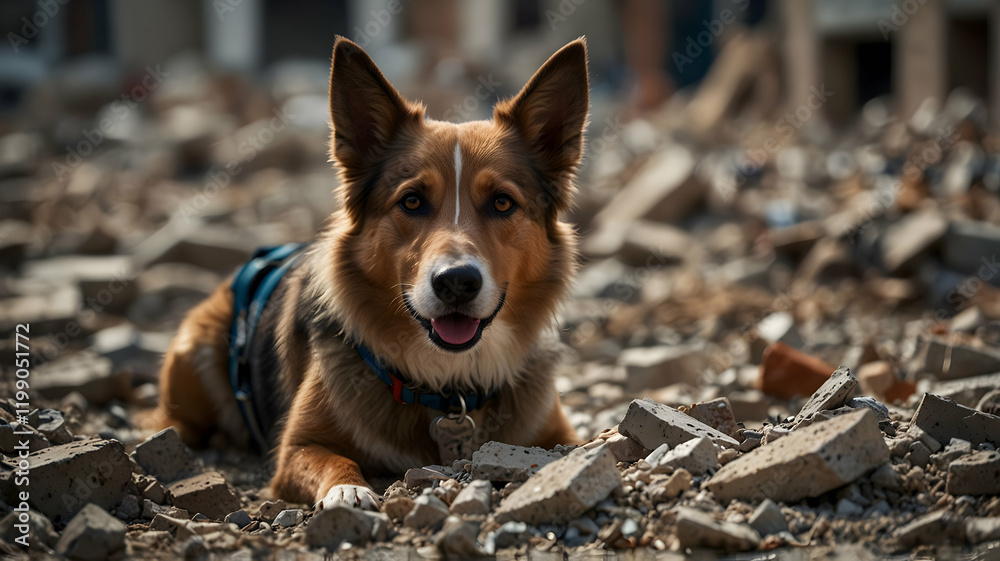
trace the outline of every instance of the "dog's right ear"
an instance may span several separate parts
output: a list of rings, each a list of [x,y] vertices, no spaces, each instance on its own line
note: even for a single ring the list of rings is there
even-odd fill
[[[392,87],[372,60],[357,44],[343,37],[337,37],[333,51],[330,85],[330,106],[332,126],[331,155],[341,167],[346,182],[354,183],[370,170],[384,148],[407,121],[418,121],[422,118],[423,110],[421,106],[409,103]],[[348,200],[344,204],[356,202]]]

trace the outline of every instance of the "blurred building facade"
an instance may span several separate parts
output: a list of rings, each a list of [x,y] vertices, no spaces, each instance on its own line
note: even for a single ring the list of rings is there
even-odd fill
[[[185,53],[196,53],[218,68],[256,74],[281,61],[291,59],[313,60],[322,68],[335,34],[347,35],[366,48],[394,84],[408,94],[427,100],[432,117],[459,110],[467,118],[488,116],[491,99],[514,92],[537,66],[539,59],[578,35],[588,36],[596,90],[617,88],[628,79],[621,43],[630,30],[622,27],[621,2],[582,0],[420,0],[338,0],[327,2],[304,0],[6,0],[0,7],[0,25],[9,45],[0,56],[0,81],[7,104],[27,86],[44,79],[49,70],[66,60],[84,57],[103,60],[125,73]],[[812,88],[827,83],[838,83],[838,94],[823,109],[834,122],[843,122],[874,97],[891,93],[902,115],[911,116],[929,96],[941,101],[955,87],[964,87],[988,101],[994,117],[1000,113],[1000,0],[804,0],[767,3],[769,15],[764,27],[774,31],[784,69],[784,96],[792,108],[807,101]],[[699,17],[672,31],[673,54],[683,53],[684,38],[698,41],[718,23]],[[751,0],[717,0],[704,2],[716,16],[728,8],[745,16]],[[481,104],[463,103],[464,98],[481,83],[495,84]],[[675,64],[669,53],[664,53],[665,67]],[[707,50],[718,48],[709,36]]]

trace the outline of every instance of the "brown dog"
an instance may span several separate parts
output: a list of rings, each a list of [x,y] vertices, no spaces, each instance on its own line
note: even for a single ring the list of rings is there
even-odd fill
[[[251,409],[277,455],[277,472],[271,483],[277,497],[329,507],[340,502],[377,510],[378,500],[361,473],[394,472],[464,456],[488,440],[545,447],[578,441],[559,404],[551,375],[559,350],[553,315],[571,280],[575,265],[575,233],[558,215],[570,206],[588,109],[588,83],[585,41],[576,40],[555,53],[515,97],[497,104],[492,120],[455,124],[426,119],[423,106],[403,99],[358,45],[339,37],[334,47],[330,89],[332,124],[331,153],[340,171],[342,208],[333,214],[326,228],[293,260],[265,306],[251,335],[253,352],[246,361],[253,370]],[[229,335],[234,319],[234,296],[228,283],[188,314],[167,354],[161,377],[161,402],[153,417],[154,426],[175,426],[187,444],[203,445],[218,432],[240,447],[252,441],[229,380]]]

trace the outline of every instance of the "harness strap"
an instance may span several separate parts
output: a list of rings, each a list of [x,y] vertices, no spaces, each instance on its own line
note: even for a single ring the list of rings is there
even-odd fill
[[[251,386],[251,371],[249,363],[255,331],[259,320],[270,297],[284,275],[288,272],[299,256],[299,251],[306,245],[301,243],[291,243],[280,246],[262,248],[256,251],[251,260],[240,269],[234,277],[231,287],[234,297],[234,318],[230,334],[229,357],[230,383],[242,415],[259,453],[265,453],[268,447],[265,431],[255,410]]]

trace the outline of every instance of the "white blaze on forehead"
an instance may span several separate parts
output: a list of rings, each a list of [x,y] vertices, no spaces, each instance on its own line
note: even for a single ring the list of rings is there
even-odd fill
[[[460,210],[459,191],[461,179],[462,159],[459,144],[456,140],[454,155],[455,177],[456,189],[455,212],[455,224],[458,224]]]

